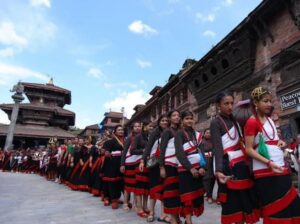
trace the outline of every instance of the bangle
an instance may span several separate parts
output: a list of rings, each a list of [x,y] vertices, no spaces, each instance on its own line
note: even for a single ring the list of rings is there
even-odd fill
[[[268,162],[266,163],[269,168],[272,161],[273,163],[273,160],[268,160]]]

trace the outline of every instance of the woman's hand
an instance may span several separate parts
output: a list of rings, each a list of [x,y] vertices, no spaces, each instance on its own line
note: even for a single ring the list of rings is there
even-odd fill
[[[160,174],[161,178],[164,178],[162,179],[166,178],[166,172],[164,167],[160,167]]]
[[[203,168],[200,168],[199,170],[199,174],[202,176],[204,176],[206,172],[207,171]]]
[[[283,173],[284,169],[284,168],[279,166],[275,163],[272,161],[271,160],[268,164],[268,165],[272,170],[273,172],[278,173]]]
[[[197,169],[195,168],[191,168],[190,171],[192,174],[194,178],[198,178],[199,177],[199,173]]]
[[[279,139],[277,146],[281,148],[282,148],[286,147],[286,143],[284,141],[280,140]]]
[[[123,173],[125,173],[125,166],[121,166],[120,168],[120,172]]]
[[[224,184],[228,183],[226,182],[232,178],[231,176],[227,176],[225,175],[221,172],[216,172],[215,174],[220,183]]]
[[[105,157],[111,157],[111,153],[109,151],[105,151]]]
[[[139,165],[139,168],[140,172],[143,172],[144,168],[144,162],[142,160]]]

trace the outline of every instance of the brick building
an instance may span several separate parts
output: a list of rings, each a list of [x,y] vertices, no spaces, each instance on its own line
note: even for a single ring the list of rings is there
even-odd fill
[[[94,124],[92,125],[86,126],[81,132],[79,135],[83,137],[91,136],[93,138],[98,139],[96,138],[100,137],[100,128],[98,124]]]
[[[109,111],[111,112],[106,112],[103,119],[100,123],[100,128],[101,126],[99,133],[102,134],[104,133],[104,130],[113,130],[116,125],[120,125],[124,126],[128,120],[125,116],[124,118],[124,113],[122,112],[115,112]]]
[[[174,90],[176,98],[177,87],[183,87],[188,94],[188,99],[183,100],[183,104],[189,104],[183,109],[189,109],[193,111],[196,116],[197,125],[197,129],[204,129],[208,127],[212,118],[216,115],[216,107],[214,103],[214,98],[218,92],[229,89],[234,91],[236,102],[249,98],[250,92],[256,86],[261,85],[268,88],[272,91],[275,109],[272,116],[277,126],[281,128],[283,136],[286,139],[293,137],[300,132],[300,15],[300,0],[264,0],[235,28],[204,56],[181,74],[175,75],[164,87],[160,87],[159,92],[150,99],[142,110],[137,111],[130,121],[144,117],[156,118],[160,111],[166,110],[175,100],[167,101],[169,95],[172,99],[172,95],[169,90]],[[159,91],[155,87],[153,91]]]
[[[218,91],[229,89],[234,91],[236,97],[236,101],[248,98],[251,90],[258,85],[261,85],[272,90],[275,110],[272,116],[275,121],[277,126],[281,128],[285,139],[288,139],[300,132],[300,115],[299,110],[300,98],[300,0],[265,0],[252,12],[232,31],[219,43],[201,59],[194,65],[185,79],[189,84],[189,87],[196,99],[198,105],[194,111],[198,116],[199,126],[202,128],[208,127],[210,119],[216,115],[216,110],[213,100]]]
[[[175,109],[181,111],[188,110],[192,110],[196,102],[193,96],[189,90],[187,84],[181,80],[187,75],[189,70],[196,61],[191,59],[187,59],[184,63],[181,70],[176,74],[171,74],[166,85],[162,87],[156,85],[150,92],[151,98],[143,105],[138,105],[134,107],[135,112],[132,116],[130,120],[126,124],[126,126],[129,127],[136,121],[150,121],[152,122],[157,120],[161,114],[166,113],[170,111]]]

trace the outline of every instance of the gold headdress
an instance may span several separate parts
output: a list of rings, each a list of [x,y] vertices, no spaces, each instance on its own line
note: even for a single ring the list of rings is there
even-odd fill
[[[55,144],[57,142],[57,138],[50,138],[48,142],[50,144]]]
[[[262,95],[267,94],[267,93],[270,94],[271,92],[266,89],[265,89],[262,87],[257,87],[252,91],[251,96],[251,98],[254,100],[260,100]]]

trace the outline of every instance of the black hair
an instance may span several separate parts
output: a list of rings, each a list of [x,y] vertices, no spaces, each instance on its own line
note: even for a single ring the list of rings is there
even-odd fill
[[[227,96],[229,96],[233,97],[233,93],[230,91],[221,91],[223,92],[219,92],[216,97],[215,102],[215,103],[220,104],[223,98]]]
[[[172,110],[168,112],[167,117],[170,118],[171,118],[171,117],[174,112],[178,112],[179,114],[181,113],[177,110]]]
[[[118,128],[121,127],[123,128],[122,125],[116,125],[114,128],[114,132],[113,130],[114,134]]]
[[[203,134],[204,134],[208,131],[210,131],[209,127],[208,129],[207,127],[205,130],[204,128]]]
[[[144,128],[151,123],[149,120],[146,120],[141,122],[142,128],[142,133],[144,133],[144,131],[145,133]]]
[[[161,115],[160,116],[157,121],[157,126],[161,131],[160,123],[163,118],[168,118],[168,114],[165,113]],[[170,123],[169,119],[168,122],[169,123]]]
[[[190,111],[183,111],[181,114],[181,119],[183,120],[185,117],[190,116],[194,117],[193,113]]]
[[[141,124],[141,122],[137,121],[133,122],[133,123],[131,127],[131,130],[135,129],[134,128],[134,126],[136,123]]]

